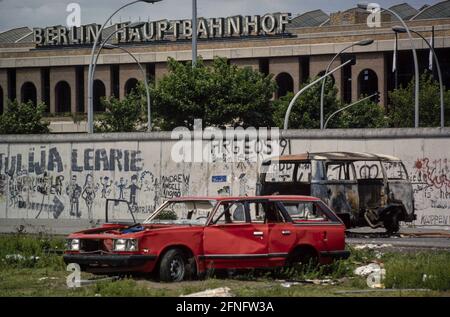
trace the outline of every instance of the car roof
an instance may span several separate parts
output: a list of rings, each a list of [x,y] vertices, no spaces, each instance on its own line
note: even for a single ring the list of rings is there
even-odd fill
[[[368,153],[358,152],[321,152],[311,153],[307,153],[299,154],[282,156],[271,158],[265,161],[264,164],[270,164],[270,162],[297,162],[315,160],[347,161],[391,161],[400,162],[401,160],[397,157],[381,154]]]
[[[298,201],[296,200],[305,201],[318,201],[321,199],[314,197],[310,196],[294,195],[273,195],[269,196],[230,196],[232,197],[224,196],[214,196],[209,197],[205,196],[201,197],[181,197],[177,198],[169,199],[169,201],[203,201],[207,200],[218,201],[245,201],[260,200],[283,201]]]

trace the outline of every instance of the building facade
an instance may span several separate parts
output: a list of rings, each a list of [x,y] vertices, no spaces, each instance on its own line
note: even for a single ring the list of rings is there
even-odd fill
[[[367,39],[374,39],[373,44],[366,46],[355,46],[334,63],[334,68],[351,57],[354,61],[333,75],[341,99],[348,103],[356,101],[360,96],[380,92],[380,103],[388,108],[388,92],[401,85],[406,85],[413,77],[413,63],[410,41],[405,34],[399,34],[397,39],[391,27],[399,25],[399,21],[387,11],[380,12],[380,25],[368,25],[369,12],[356,8],[328,15],[320,10],[294,15],[277,13],[261,16],[200,19],[198,52],[207,63],[217,56],[229,58],[230,63],[243,67],[249,67],[267,74],[273,74],[279,89],[273,98],[278,98],[290,92],[296,92],[307,79],[323,74],[329,62],[336,53],[352,43]],[[84,132],[84,127],[58,126],[58,118],[77,113],[85,114],[87,110],[87,90],[88,72],[92,41],[99,27],[94,25],[71,30],[59,27],[41,29],[19,28],[0,33],[0,112],[5,111],[7,100],[44,102],[53,118],[52,129],[56,132]],[[102,39],[106,39],[116,30],[120,30],[111,38],[110,42],[127,48],[144,65],[147,77],[157,81],[167,73],[167,59],[171,57],[181,61],[190,61],[192,56],[188,21],[163,21],[149,22],[139,29],[132,28],[126,23],[119,23],[106,28],[102,34]],[[445,85],[450,89],[450,1],[444,1],[434,5],[416,9],[406,3],[389,8],[399,14],[411,28],[432,41],[440,60]],[[101,98],[107,96],[122,98],[134,88],[143,77],[142,72],[131,57],[119,49],[106,50],[99,56],[94,85],[94,112],[102,112]],[[418,51],[421,71],[429,68],[429,50],[422,38],[414,37],[414,44]],[[393,56],[396,45],[398,49],[396,72],[393,71]]]

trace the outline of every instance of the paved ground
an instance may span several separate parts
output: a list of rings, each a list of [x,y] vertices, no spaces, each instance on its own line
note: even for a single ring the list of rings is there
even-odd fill
[[[450,230],[414,228],[402,228],[398,234],[394,236],[386,236],[384,229],[377,230],[373,230],[369,228],[357,228],[348,231],[346,242],[350,245],[366,245],[370,244],[379,245],[389,245],[385,248],[404,249],[437,249],[441,250],[446,249],[450,251]]]

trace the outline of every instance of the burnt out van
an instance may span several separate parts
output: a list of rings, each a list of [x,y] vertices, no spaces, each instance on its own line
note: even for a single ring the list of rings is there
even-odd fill
[[[383,227],[390,233],[398,232],[400,222],[413,222],[416,218],[414,207],[413,189],[405,167],[401,160],[395,157],[377,154],[341,152],[327,152],[325,153],[310,153],[277,157],[267,160],[262,163],[257,186],[257,195],[305,195],[319,198],[335,211],[348,228],[369,226],[373,228]],[[311,212],[304,209],[305,213]]]

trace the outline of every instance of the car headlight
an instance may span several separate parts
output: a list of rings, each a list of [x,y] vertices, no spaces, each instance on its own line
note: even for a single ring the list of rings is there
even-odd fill
[[[122,252],[133,251],[137,251],[138,249],[138,241],[135,239],[117,239],[115,240],[114,241],[114,251]]]
[[[80,240],[78,239],[68,239],[67,242],[67,249],[70,251],[79,251],[80,249]]]

